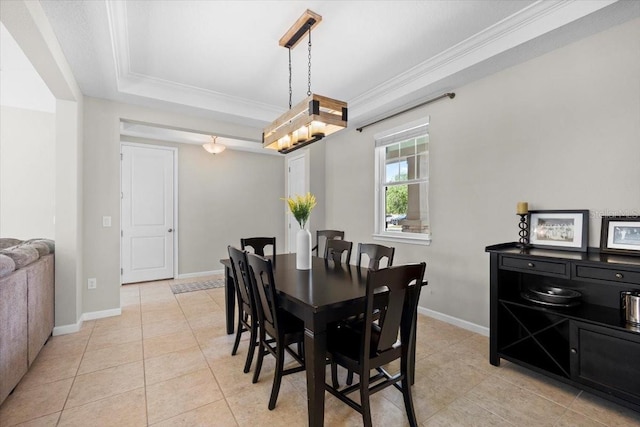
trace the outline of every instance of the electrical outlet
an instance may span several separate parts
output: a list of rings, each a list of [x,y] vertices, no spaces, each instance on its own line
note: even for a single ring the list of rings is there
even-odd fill
[[[89,278],[88,281],[88,289],[96,289],[97,287],[97,279],[95,278]]]

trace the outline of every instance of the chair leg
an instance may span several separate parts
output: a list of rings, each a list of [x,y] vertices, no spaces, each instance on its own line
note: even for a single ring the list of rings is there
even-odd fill
[[[348,370],[346,384],[348,385],[352,385],[354,376],[354,372],[352,370]]]
[[[360,376],[360,393],[363,422],[364,427],[372,427],[372,423],[370,405],[369,380],[369,373],[367,372]]]
[[[232,351],[232,356],[236,355],[237,351],[240,341],[243,330],[242,319],[242,313],[240,313],[238,317],[237,330],[235,342]]]
[[[252,325],[250,332],[250,340],[248,352],[246,361],[243,373],[248,373],[250,369],[256,347],[257,331],[257,326],[253,322],[255,322],[255,319],[252,319]]]
[[[401,385],[404,402],[410,427],[417,427],[417,421],[414,408],[412,399],[411,386],[411,381],[405,374],[405,378],[401,381]]]
[[[338,377],[337,372],[337,365],[336,363],[332,361],[331,364],[331,371],[332,385],[334,389],[338,389],[339,387]]]
[[[276,365],[274,375],[274,380],[271,395],[268,406],[269,411],[275,408],[280,386],[281,384],[284,360],[284,346],[277,343],[276,360]]]
[[[256,367],[252,381],[252,383],[257,383],[262,365],[265,351],[263,342],[265,338],[263,337],[261,332],[260,344],[259,342],[258,349],[258,357]]]

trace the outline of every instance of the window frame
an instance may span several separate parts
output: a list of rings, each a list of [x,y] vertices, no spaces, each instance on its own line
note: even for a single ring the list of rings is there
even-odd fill
[[[374,154],[375,167],[374,176],[375,181],[374,192],[375,205],[374,208],[374,228],[373,239],[377,240],[420,245],[430,245],[431,241],[431,229],[429,220],[429,233],[412,233],[393,231],[386,231],[386,221],[385,197],[382,190],[390,184],[385,180],[386,162],[386,147],[390,145],[402,142],[416,137],[415,135],[410,137],[411,130],[422,127],[426,127],[427,142],[428,146],[427,154],[430,162],[430,145],[428,128],[430,123],[428,116],[419,120],[404,124],[400,126],[392,128],[374,135],[374,143],[375,141]],[[426,179],[407,179],[403,184],[421,183],[426,182],[428,187],[430,184],[430,168]],[[402,138],[403,133],[407,135],[406,139]],[[427,198],[431,192],[427,189]]]

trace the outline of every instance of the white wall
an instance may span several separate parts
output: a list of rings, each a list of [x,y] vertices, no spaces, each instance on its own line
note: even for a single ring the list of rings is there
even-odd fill
[[[0,19],[13,38],[21,48],[56,100],[55,131],[55,156],[51,159],[55,173],[55,238],[56,242],[55,273],[55,319],[56,327],[53,334],[74,331],[81,314],[81,282],[83,265],[81,220],[82,216],[82,172],[80,165],[82,158],[82,95],[58,42],[39,2],[19,0],[8,2],[0,1]],[[64,328],[71,324],[72,328]]]
[[[51,160],[55,154],[55,114],[44,112],[2,106],[0,110],[0,236],[27,239],[39,237],[55,239],[54,223],[55,207],[55,164]]]
[[[488,256],[483,252],[486,245],[517,240],[516,201],[528,201],[531,209],[589,209],[591,213],[589,245],[599,247],[600,215],[617,213],[640,214],[640,20],[636,19],[455,90],[457,98],[438,102],[368,128],[361,134],[352,129],[337,134],[326,141],[326,227],[346,230],[346,238],[355,242],[372,242],[374,201],[374,134],[427,115],[431,117],[430,136],[430,212],[433,243],[428,247],[396,243],[396,263],[426,261],[429,284],[421,298],[420,306],[482,326],[489,326],[489,283]]]
[[[199,146],[173,144],[179,148],[178,204],[179,274],[194,273],[223,269],[218,260],[227,257],[227,244],[239,244],[240,237],[260,234],[277,236],[280,251],[284,248],[284,218],[281,199],[284,187],[283,158],[229,150],[213,157]],[[84,97],[84,153],[83,158],[84,178],[84,284],[89,276],[97,279],[97,290],[88,290],[83,285],[83,310],[86,313],[120,308],[120,132],[120,120],[150,123],[213,134],[232,134],[249,139],[254,138],[255,129],[170,113],[93,98]],[[123,137],[123,140],[172,146],[167,143]],[[111,216],[113,226],[109,228],[102,227],[102,216]]]

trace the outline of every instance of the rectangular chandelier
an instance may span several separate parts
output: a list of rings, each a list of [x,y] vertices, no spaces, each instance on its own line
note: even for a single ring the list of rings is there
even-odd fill
[[[311,74],[310,70],[311,46],[311,30],[322,20],[321,16],[308,9],[296,22],[279,41],[280,46],[290,49],[294,48],[305,34],[309,33],[309,90],[305,99],[291,108],[291,83],[289,101],[290,109],[265,128],[262,135],[263,148],[275,149],[285,154],[310,144],[347,127],[347,103],[342,101],[311,93]]]
[[[277,119],[263,131],[263,147],[277,150],[283,153],[287,153],[303,147],[345,128],[347,124],[347,103],[316,94],[312,94]]]

